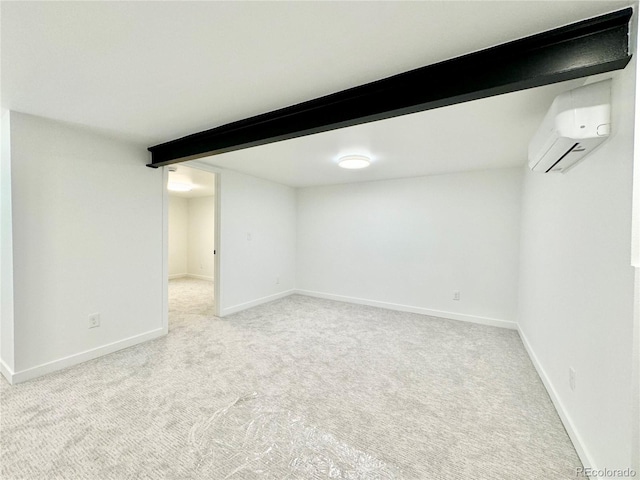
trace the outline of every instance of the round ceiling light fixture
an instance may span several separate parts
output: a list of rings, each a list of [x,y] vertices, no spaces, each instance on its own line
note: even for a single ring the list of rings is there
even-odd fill
[[[341,157],[338,161],[338,165],[342,168],[349,169],[361,169],[370,166],[371,160],[367,157],[363,155],[349,155]]]

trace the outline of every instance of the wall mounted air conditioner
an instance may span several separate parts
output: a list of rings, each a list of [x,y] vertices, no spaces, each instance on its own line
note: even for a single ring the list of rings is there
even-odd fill
[[[528,157],[531,170],[544,173],[555,171],[564,172],[591,152],[609,136],[611,124],[610,117],[610,101],[611,79],[577,88],[561,94],[555,98],[541,125],[529,144]]]

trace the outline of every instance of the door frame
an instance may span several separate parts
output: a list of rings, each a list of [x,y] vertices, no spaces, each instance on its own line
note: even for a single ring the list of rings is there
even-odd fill
[[[220,318],[221,306],[221,294],[222,290],[221,285],[222,281],[221,276],[221,237],[220,233],[221,217],[221,193],[220,189],[221,183],[222,170],[202,162],[196,161],[184,162],[184,166],[191,168],[208,172],[214,174],[214,248],[215,252],[214,259],[214,315]],[[163,173],[163,195],[162,204],[163,226],[163,260],[162,264],[163,284],[163,293],[162,297],[163,305],[163,317],[162,326],[166,334],[168,331],[168,209],[169,195],[166,187],[168,180],[168,166],[162,167]]]

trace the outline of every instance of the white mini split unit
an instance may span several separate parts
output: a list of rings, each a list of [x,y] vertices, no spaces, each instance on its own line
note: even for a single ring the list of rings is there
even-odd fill
[[[541,125],[530,142],[528,151],[529,165],[532,171],[545,173],[558,171],[565,172],[596,148],[609,136],[611,127],[610,113],[611,79],[584,86],[561,94],[555,98]]]

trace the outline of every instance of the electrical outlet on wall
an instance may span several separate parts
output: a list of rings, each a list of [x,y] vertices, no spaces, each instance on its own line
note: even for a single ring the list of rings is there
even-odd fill
[[[100,315],[99,313],[95,313],[90,315],[89,316],[89,323],[88,327],[91,328],[95,328],[100,326]]]
[[[453,293],[453,300],[458,301],[460,300],[460,291],[456,290]]]
[[[574,368],[570,366],[569,371],[569,385],[571,390],[575,392],[576,384],[576,373]]]

